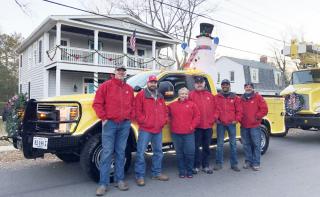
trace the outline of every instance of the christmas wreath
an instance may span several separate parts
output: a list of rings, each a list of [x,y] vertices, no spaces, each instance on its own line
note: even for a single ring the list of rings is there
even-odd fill
[[[301,110],[304,106],[305,102],[303,96],[299,94],[295,93],[294,93],[287,95],[285,98],[285,108],[288,115],[291,116],[295,114]]]
[[[26,107],[27,98],[26,94],[18,94],[20,95],[16,95],[9,100],[5,108],[6,113],[5,117],[6,123],[6,131],[8,135],[8,137],[12,137],[16,135],[17,131],[20,129],[22,118],[24,113],[25,105]]]

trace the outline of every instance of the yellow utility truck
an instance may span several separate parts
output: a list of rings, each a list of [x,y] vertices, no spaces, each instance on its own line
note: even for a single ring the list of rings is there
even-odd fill
[[[80,162],[83,169],[92,179],[97,181],[99,178],[99,161],[102,150],[101,141],[101,121],[96,115],[92,107],[95,94],[83,94],[79,95],[61,96],[39,101],[30,99],[27,104],[23,118],[22,124],[22,128],[18,133],[14,140],[15,147],[23,151],[25,157],[31,159],[42,157],[47,153],[55,154],[57,157],[66,162]],[[157,76],[160,90],[164,96],[167,103],[173,102],[178,97],[177,92],[182,87],[186,87],[191,90],[194,89],[194,76],[204,76],[206,83],[206,88],[214,94],[217,94],[216,88],[211,77],[207,74],[196,70],[185,70],[183,71],[153,71],[143,72],[134,76],[130,77],[127,81],[134,89],[136,93],[146,86],[147,79],[149,75],[153,74]],[[265,98],[269,107],[269,114],[261,121],[262,136],[261,149],[262,153],[266,152],[268,148],[270,134],[281,134],[285,132],[284,119],[284,99],[281,97],[275,97],[269,96]],[[131,125],[131,131],[127,142],[125,170],[129,168],[131,160],[131,153],[136,151],[136,144],[138,136],[138,126],[134,121]],[[167,124],[163,130],[163,146],[164,150],[169,150],[173,148],[170,133],[170,129]],[[216,129],[215,126],[212,138],[212,144],[216,144]],[[237,129],[237,138],[240,139],[240,129],[238,124]],[[113,173],[114,165],[112,164],[111,177]],[[227,134],[224,140],[228,140]]]
[[[285,136],[290,128],[300,128],[304,130],[308,130],[312,128],[320,129],[320,68],[311,68],[293,72],[291,79],[291,84],[281,92],[281,95],[285,97],[285,107],[287,112],[285,117],[286,129]]]

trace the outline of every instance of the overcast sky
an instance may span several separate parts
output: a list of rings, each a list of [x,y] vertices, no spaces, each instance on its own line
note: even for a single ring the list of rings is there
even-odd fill
[[[265,1],[251,0],[209,0],[209,6],[214,6],[218,5],[217,9],[211,14],[211,17],[222,21],[277,38],[281,39],[285,38],[288,43],[292,37],[304,38],[304,40],[309,42],[320,43],[320,28],[319,24],[320,14],[319,10],[320,4],[317,0],[306,0],[302,1],[284,0],[269,0]],[[29,2],[29,11],[32,13],[30,17],[23,13],[14,0],[2,0],[0,8],[0,33],[10,33],[17,32],[26,37],[49,15],[66,14],[86,14],[81,12],[51,4],[38,0],[20,0],[21,3]],[[272,56],[272,46],[276,45],[281,48],[282,43],[243,31],[206,19],[200,18],[198,22],[209,22],[214,24],[215,26],[213,35],[220,37],[220,43],[227,46]],[[259,59],[260,56],[219,47],[217,53],[219,57],[223,55],[251,59]],[[54,0],[54,1],[63,3],[77,7],[83,8],[79,0]],[[195,27],[194,37],[199,34],[199,27]]]

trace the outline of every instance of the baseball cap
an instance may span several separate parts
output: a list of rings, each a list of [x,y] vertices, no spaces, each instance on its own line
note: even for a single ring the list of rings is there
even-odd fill
[[[115,65],[115,70],[121,70],[121,69],[125,71],[126,71],[126,67],[123,65],[117,65],[116,67]]]
[[[244,88],[245,87],[249,85],[254,89],[254,87],[253,83],[249,82],[247,82],[244,84]]]
[[[158,81],[156,76],[154,75],[150,75],[148,78],[148,82],[154,81]]]
[[[195,76],[194,79],[197,84],[197,82],[201,82],[201,83],[205,81],[204,78],[205,77],[199,76]]]
[[[221,85],[225,84],[229,84],[230,86],[230,81],[228,79],[224,79],[221,81]]]

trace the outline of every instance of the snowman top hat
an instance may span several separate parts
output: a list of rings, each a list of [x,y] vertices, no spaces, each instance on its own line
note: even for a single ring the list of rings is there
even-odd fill
[[[214,25],[209,23],[200,23],[200,35],[196,36],[196,38],[204,36],[204,37],[208,37],[212,39],[214,38],[211,36],[212,30],[213,32]]]

